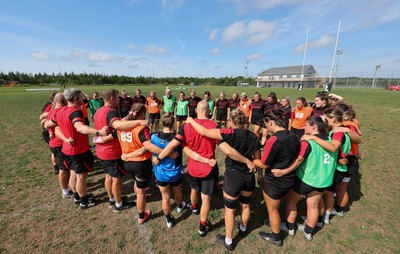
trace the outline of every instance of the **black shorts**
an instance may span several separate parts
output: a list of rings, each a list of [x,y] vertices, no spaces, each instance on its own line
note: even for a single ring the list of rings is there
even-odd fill
[[[263,119],[256,119],[252,118],[251,123],[252,125],[263,126],[264,124],[264,123]]]
[[[54,156],[58,167],[61,170],[69,170],[65,160],[65,156],[62,152],[62,146],[61,146],[53,148],[51,146],[50,149]]]
[[[351,177],[359,171],[359,162],[357,157],[355,156],[347,156],[348,162],[346,166],[347,166],[347,170],[344,175],[346,177]]]
[[[216,120],[219,121],[227,121],[227,110],[217,110],[216,115]]]
[[[305,183],[299,178],[297,177],[295,181],[295,183],[292,188],[292,190],[301,195],[307,195],[312,192],[314,191],[321,192],[321,193],[324,192],[325,188],[317,188],[309,185]]]
[[[130,161],[124,162],[125,170],[127,174],[131,175],[132,179],[136,179],[134,180],[140,179],[144,181],[147,181],[147,185],[150,180],[152,172],[152,164],[151,159],[147,159],[149,160],[141,161]]]
[[[275,180],[268,179],[264,176],[259,183],[264,193],[268,195],[271,199],[278,200],[279,200],[284,197],[293,186],[295,181],[295,177],[279,178],[273,179]]]
[[[181,116],[177,115],[176,117],[176,121],[186,121],[186,120],[188,116]]]
[[[43,129],[42,132],[42,136],[44,140],[48,145],[50,140],[50,135],[47,129]]]
[[[90,150],[86,152],[81,154],[69,156],[66,155],[65,158],[68,168],[75,171],[76,174],[81,174],[91,172],[93,171],[94,161],[94,157],[91,151]]]
[[[224,173],[224,180],[223,191],[227,194],[233,197],[235,197],[239,196],[240,192],[243,191],[254,191],[255,187],[255,178],[254,174],[245,172],[239,170],[233,169],[226,169]]]
[[[160,113],[149,113],[149,118],[148,123],[151,124],[158,124],[160,119]]]
[[[304,135],[305,131],[304,129],[297,129],[292,127],[291,130],[293,133],[297,135],[300,140],[303,135]]]
[[[217,183],[219,171],[217,165],[215,165],[213,169],[211,171],[207,176],[203,178],[199,178],[192,176],[188,174],[189,185],[191,189],[193,189],[198,193],[202,193],[206,195],[210,196],[216,191],[217,187]]]
[[[105,173],[109,175],[114,178],[120,178],[127,174],[126,173],[124,165],[124,162],[121,160],[123,159],[117,159],[113,160],[100,160],[102,166]]]
[[[183,183],[183,175],[181,178],[174,182],[162,182],[157,180],[157,179],[155,180],[156,184],[156,185],[164,187],[169,185],[173,187],[176,187]]]

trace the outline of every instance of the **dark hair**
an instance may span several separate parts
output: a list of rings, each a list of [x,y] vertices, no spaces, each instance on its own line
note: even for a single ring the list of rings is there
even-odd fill
[[[321,99],[320,100],[325,102],[327,105],[329,102],[329,98],[327,93],[316,93],[318,94],[314,97]]]
[[[181,90],[179,94],[183,94],[185,97],[185,93],[182,91]]]
[[[55,95],[59,92],[55,91],[52,91],[49,96],[48,98],[50,102],[53,102]]]
[[[307,120],[307,121],[310,125],[311,126],[317,125],[317,127],[319,134],[327,134],[328,129],[328,125],[326,121],[322,118],[317,116],[310,116]]]
[[[139,116],[146,113],[146,108],[144,104],[140,103],[136,103],[132,105],[131,110],[129,113],[128,118],[128,120],[137,120]]]
[[[277,96],[275,92],[270,92],[268,96],[269,97],[271,98],[274,103],[277,102]]]
[[[265,122],[274,121],[276,125],[280,126],[281,127],[286,128],[286,123],[284,119],[283,118],[284,111],[283,109],[279,107],[280,108],[274,108],[270,111],[265,114],[264,120]]]
[[[338,122],[342,122],[343,120],[343,113],[340,109],[336,108],[332,108],[325,111],[324,115],[328,117],[328,118],[332,118],[335,117]]]
[[[167,127],[171,129],[173,129],[174,125],[174,114],[171,112],[166,112],[161,118],[161,122],[163,127]]]
[[[305,107],[307,104],[307,100],[303,97],[299,97],[295,100],[300,100],[303,104]]]
[[[350,120],[350,121],[355,119],[356,117],[356,113],[353,109],[349,109],[346,113],[346,115],[348,119],[345,120]]]
[[[204,94],[205,95],[209,95],[207,96],[211,97],[211,95],[209,91],[205,91]]]
[[[346,103],[340,102],[342,103],[337,103],[335,106],[335,108],[339,109],[343,114],[343,120],[349,120],[349,113],[351,109],[352,111],[352,105],[344,104]],[[354,110],[353,112],[355,113]]]
[[[103,93],[103,100],[106,101],[110,101],[111,97],[115,98],[119,94],[118,90],[114,89],[107,89],[109,90],[105,90]]]
[[[243,129],[247,123],[247,119],[243,111],[235,109],[230,112],[230,118],[235,125],[240,128]]]

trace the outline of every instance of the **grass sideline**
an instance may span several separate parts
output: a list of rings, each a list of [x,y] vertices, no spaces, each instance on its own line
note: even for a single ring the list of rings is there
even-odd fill
[[[2,117],[0,124],[0,174],[0,253],[70,253],[74,252],[89,253],[121,252],[126,253],[220,253],[226,250],[215,241],[216,233],[224,233],[223,208],[221,193],[214,195],[210,218],[215,227],[204,239],[197,236],[198,217],[187,212],[180,215],[173,211],[177,224],[171,229],[167,229],[161,209],[160,195],[153,183],[149,191],[148,206],[153,212],[152,220],[139,227],[136,221],[137,215],[136,208],[117,214],[108,209],[105,203],[84,211],[73,205],[71,200],[62,200],[56,179],[52,174],[50,151],[42,139],[38,117],[49,92],[26,92],[24,88],[6,88],[0,87],[0,110]],[[252,200],[252,218],[249,226],[250,234],[238,243],[235,251],[245,253],[258,253],[269,251],[280,253],[400,253],[399,227],[400,207],[398,200],[400,193],[398,162],[396,158],[399,146],[400,131],[398,127],[400,110],[400,92],[376,89],[339,89],[334,92],[343,96],[348,103],[353,104],[360,122],[363,134],[362,152],[366,158],[361,161],[360,175],[352,180],[350,195],[350,210],[341,218],[333,218],[331,225],[325,227],[316,233],[313,241],[307,242],[300,233],[293,237],[285,237],[283,248],[278,248],[264,241],[258,235],[258,231],[266,230],[261,221],[268,216],[259,188],[255,193]],[[265,99],[271,88],[237,87],[194,87],[200,96],[207,90],[211,91],[213,99],[217,97],[220,91],[225,91],[229,98],[233,91],[246,92],[251,98],[255,91],[260,91]],[[99,168],[89,178],[89,189],[97,198],[106,199],[103,183],[103,173]],[[294,98],[301,96],[312,99],[318,90],[308,89],[301,92],[290,89],[274,89],[279,98],[289,95],[294,105]],[[131,182],[127,177],[123,189],[130,199],[134,198]],[[141,87],[145,97],[150,90],[156,90],[159,96],[163,95],[165,87]],[[94,90],[101,91],[111,86],[95,87],[78,87],[90,95]],[[224,158],[218,151],[218,159],[221,175],[224,169]],[[136,86],[114,86],[113,88],[126,89],[133,95]],[[185,200],[189,200],[189,189],[186,183],[183,188]],[[186,87],[185,91],[188,97],[191,87]]]

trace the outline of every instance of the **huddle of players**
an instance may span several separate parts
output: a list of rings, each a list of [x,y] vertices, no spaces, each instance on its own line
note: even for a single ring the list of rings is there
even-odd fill
[[[190,151],[186,151],[189,157],[188,168],[190,185],[192,190],[190,207],[193,212],[198,213],[198,201],[200,192],[202,201],[199,231],[200,236],[205,236],[210,226],[208,218],[211,191],[210,178],[213,182],[219,171],[215,169],[215,144],[209,144],[208,155],[201,151],[196,151],[196,147],[190,145],[198,131],[203,136],[216,134],[212,138],[222,140],[230,146],[223,150],[227,155],[227,169],[243,171],[243,165],[248,167],[251,174],[254,170],[254,164],[259,168],[258,181],[262,188],[268,211],[271,233],[259,232],[262,238],[279,246],[283,244],[279,235],[281,229],[294,236],[297,213],[296,204],[302,197],[306,197],[307,207],[306,225],[298,224],[297,228],[311,241],[315,225],[329,224],[329,215],[343,214],[343,208],[348,200],[347,185],[351,177],[358,169],[358,145],[361,133],[353,110],[345,104],[339,104],[335,107],[329,107],[322,115],[308,117],[304,123],[305,140],[300,142],[296,134],[288,130],[288,118],[293,119],[297,108],[289,111],[285,105],[280,105],[274,93],[269,94],[267,103],[262,104],[260,94],[256,92],[254,100],[250,102],[246,94],[242,94],[239,101],[237,92],[229,102],[222,92],[218,100],[212,102],[208,94],[208,100],[202,100],[192,91],[190,98],[186,101],[182,91],[174,112],[177,122],[184,121],[189,114],[188,123],[179,128],[175,139],[171,133],[167,141],[172,144],[155,150],[151,146],[149,129],[144,126],[145,107],[131,106],[130,118],[139,121],[121,121],[118,115],[119,99],[115,90],[107,90],[103,96],[107,110],[101,113],[103,119],[98,121],[94,118],[96,129],[82,127],[79,106],[78,90],[72,92],[67,89],[64,94],[70,110],[60,110],[56,104],[44,126],[51,129],[64,141],[61,149],[67,163],[72,170],[69,185],[72,189],[75,202],[80,202],[81,209],[94,205],[79,185],[86,181],[87,172],[91,170],[92,160],[86,151],[81,154],[72,154],[70,147],[83,141],[85,148],[78,151],[86,150],[87,137],[85,142],[78,134],[93,134],[108,137],[94,139],[97,144],[97,155],[101,160],[106,173],[106,189],[110,198],[110,206],[119,211],[132,206],[121,200],[122,182],[120,180],[130,158],[144,158],[147,164],[153,153],[157,156],[153,161],[156,165],[183,142]],[[250,216],[245,213],[249,210],[250,197],[255,186],[254,175],[243,177],[233,176],[226,170],[224,178],[224,194],[226,236],[217,235],[217,240],[231,251],[234,247],[232,240],[233,227],[228,218],[239,202],[242,208],[242,220],[238,227],[240,235],[245,236],[247,223]],[[265,143],[262,156],[257,156],[256,150],[234,154],[232,147],[238,150],[253,147],[255,142],[250,138],[234,141],[242,136],[231,129],[201,132],[200,124],[209,129],[217,128],[208,120],[215,117],[221,128],[229,120],[231,128],[248,131],[248,122],[256,126],[261,126],[272,135]],[[152,165],[140,165],[136,159],[129,170],[135,182],[139,214],[138,222],[142,225],[150,216],[151,212],[145,209],[145,189],[148,183],[149,175],[139,175]],[[131,139],[137,136],[137,149],[131,149],[131,154],[126,153],[131,147],[122,147],[123,164],[118,156],[107,157],[111,150],[120,147],[119,142],[129,140],[128,132]],[[166,191],[159,188],[163,195],[163,209],[168,227],[172,227],[174,222],[169,204],[164,208]],[[286,209],[287,221],[282,223],[278,212],[280,200],[287,195]],[[69,124],[75,127],[75,136],[68,132],[62,119],[68,119]],[[179,212],[187,205],[175,194]],[[196,175],[195,169],[205,166],[209,169],[205,174]],[[188,101],[185,111],[178,111],[179,102]],[[174,130],[170,112],[165,118],[170,118],[167,129]],[[193,120],[193,112],[199,114],[198,110],[202,111],[200,119]],[[69,186],[60,182],[65,197]],[[181,179],[173,184],[174,194],[177,188],[181,184]],[[336,208],[333,208],[333,194],[337,192]],[[220,109],[228,107],[226,115],[218,113]],[[109,126],[119,131],[109,135]],[[107,156],[102,158],[102,145]],[[157,181],[159,187],[168,182]],[[328,124],[333,130],[327,135]],[[192,106],[197,102],[192,112],[190,109],[190,102]],[[114,142],[114,146],[107,147],[110,142]],[[232,188],[240,193],[232,194]],[[260,172],[265,168],[265,176]],[[233,163],[232,159],[242,163]],[[324,195],[325,205],[321,201]],[[70,183],[75,178],[76,184]],[[343,197],[338,200],[338,193]],[[200,109],[195,110],[199,103]],[[177,160],[173,157],[171,163]],[[235,104],[238,110],[234,110]]]

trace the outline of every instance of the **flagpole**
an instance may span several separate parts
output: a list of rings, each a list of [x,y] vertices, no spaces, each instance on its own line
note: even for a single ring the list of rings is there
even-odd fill
[[[330,75],[329,78],[329,83],[331,83],[332,77],[334,66],[334,65],[336,54],[338,43],[339,37],[341,26],[341,20],[340,18],[339,25],[337,35],[335,46],[333,53],[333,58],[332,62]]]
[[[309,32],[309,28],[307,28],[306,38],[304,51],[303,62],[302,66],[301,79],[300,84],[301,82],[301,86],[303,86],[302,81],[303,83],[304,72],[304,68],[306,56],[307,48],[308,40]]]

